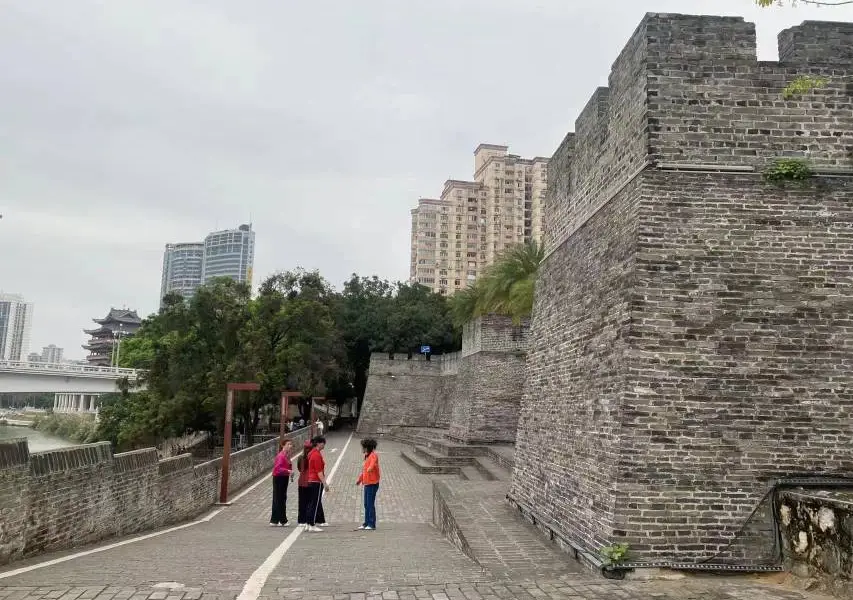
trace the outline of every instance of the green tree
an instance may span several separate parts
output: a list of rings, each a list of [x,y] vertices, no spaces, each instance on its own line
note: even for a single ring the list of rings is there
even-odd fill
[[[458,332],[454,330],[449,303],[446,297],[433,292],[428,288],[418,284],[398,283],[395,295],[390,303],[387,326],[382,343],[384,350],[390,353],[403,352],[409,355],[416,353],[421,345],[430,345],[434,353],[441,353],[458,348],[459,340]]]
[[[534,243],[513,246],[505,251],[483,274],[474,284],[452,297],[452,311],[454,322],[458,328],[473,318],[487,314],[497,314],[509,316],[517,323],[531,314],[533,306],[536,276],[540,265],[544,257],[544,247]]]
[[[343,350],[333,313],[335,301],[333,290],[317,271],[308,272],[300,269],[273,275],[262,284],[257,299],[252,302],[249,321],[241,336],[242,350],[241,360],[247,380],[259,382],[261,390],[258,394],[248,395],[237,403],[249,436],[253,433],[266,406],[278,404],[280,390],[286,388],[302,391],[306,396],[325,395],[330,384],[337,383],[344,358]]]
[[[356,395],[360,407],[364,396],[371,353],[384,350],[384,342],[387,336],[388,322],[393,300],[394,286],[389,282],[375,276],[368,278],[353,274],[345,284],[336,304],[336,320],[345,346],[347,367],[352,379],[352,392]],[[348,385],[343,381],[339,381],[334,392],[339,396],[346,394]]]

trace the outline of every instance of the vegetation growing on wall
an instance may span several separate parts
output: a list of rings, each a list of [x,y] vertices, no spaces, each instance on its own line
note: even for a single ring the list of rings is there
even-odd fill
[[[488,314],[497,314],[511,317],[517,323],[532,313],[535,284],[539,266],[544,258],[544,248],[534,242],[527,244],[514,246],[506,251],[469,287],[455,294],[451,300],[454,323],[459,327],[476,317]]]

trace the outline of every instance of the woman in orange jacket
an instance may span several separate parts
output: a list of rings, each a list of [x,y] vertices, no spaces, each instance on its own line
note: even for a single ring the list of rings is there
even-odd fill
[[[380,472],[378,456],[376,452],[377,442],[373,439],[368,438],[361,441],[364,457],[363,470],[357,481],[357,485],[363,485],[364,489],[364,498],[365,518],[363,524],[357,529],[371,531],[376,529],[376,523],[377,519],[375,505],[376,497],[378,492],[380,477]]]

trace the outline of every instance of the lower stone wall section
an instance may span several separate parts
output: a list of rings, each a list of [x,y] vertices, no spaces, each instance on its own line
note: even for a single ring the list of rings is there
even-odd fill
[[[464,358],[460,367],[449,426],[449,435],[452,439],[471,444],[515,443],[519,411],[525,376],[525,354],[521,352],[484,352],[473,354]]]
[[[798,577],[810,580],[823,590],[845,599],[853,599],[853,490],[842,491],[785,491],[779,495],[777,520],[780,528],[783,556],[786,569]]]
[[[63,550],[119,535],[125,535],[189,519],[205,511],[217,501],[221,471],[221,458],[195,466],[189,454],[158,461],[157,450],[153,448],[113,455],[109,442],[78,446],[30,455],[25,439],[0,443],[0,564],[48,551]],[[277,438],[232,454],[230,462],[229,495],[271,469],[277,449]],[[310,428],[289,434],[298,448],[308,436]]]

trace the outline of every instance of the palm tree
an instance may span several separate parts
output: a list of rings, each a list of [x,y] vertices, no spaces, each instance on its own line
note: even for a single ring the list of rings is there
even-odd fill
[[[535,282],[539,266],[544,258],[544,248],[535,242],[513,246],[504,252],[493,265],[487,268],[483,275],[472,285],[452,297],[452,310],[455,323],[459,326],[479,316],[486,314],[497,314],[511,317],[516,324],[531,314],[533,305]]]

